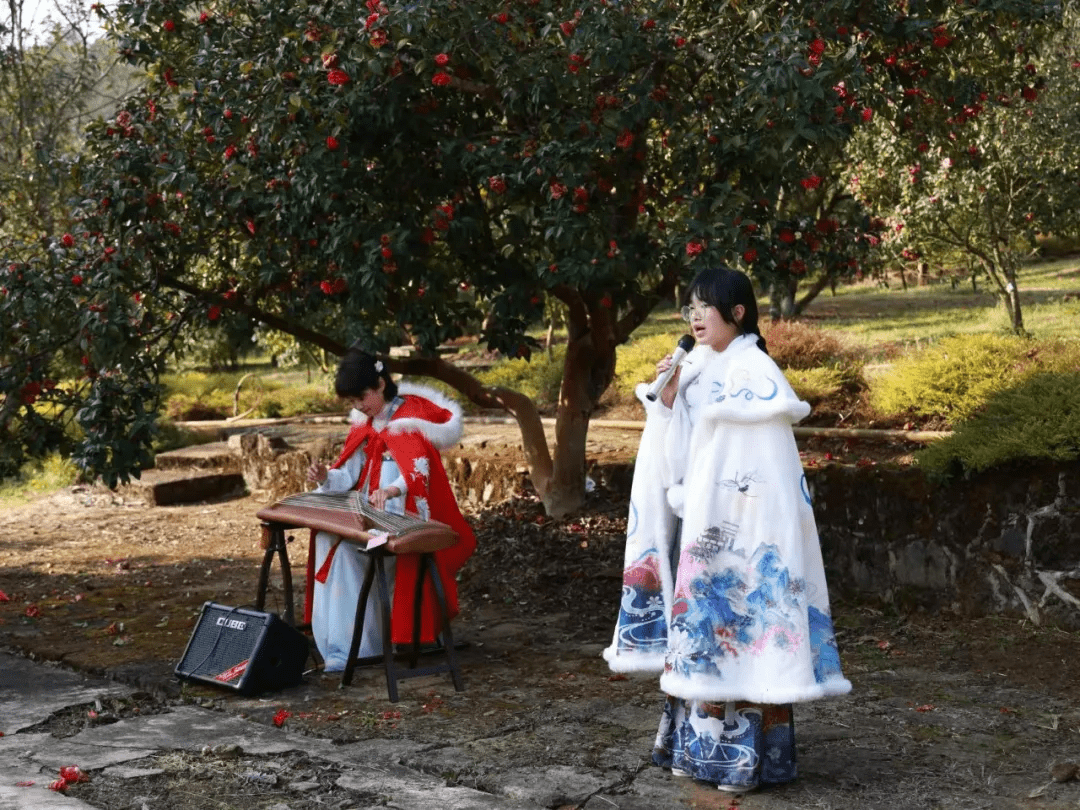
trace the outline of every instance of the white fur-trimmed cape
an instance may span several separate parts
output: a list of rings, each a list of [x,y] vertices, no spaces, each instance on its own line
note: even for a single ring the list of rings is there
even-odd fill
[[[398,383],[398,395],[404,397],[417,397],[426,401],[431,405],[422,409],[421,415],[391,419],[386,428],[386,432],[393,433],[418,432],[425,436],[436,448],[445,449],[453,446],[459,441],[463,433],[463,414],[459,404],[439,390],[415,383]],[[366,424],[371,420],[359,410],[353,409],[350,413],[350,421],[354,424]]]

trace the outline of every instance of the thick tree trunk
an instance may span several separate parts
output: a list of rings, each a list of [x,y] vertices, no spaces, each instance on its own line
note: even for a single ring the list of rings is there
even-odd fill
[[[561,517],[579,510],[585,499],[585,452],[589,421],[599,399],[614,378],[615,362],[615,342],[609,310],[601,306],[590,307],[582,300],[575,297],[568,306],[568,342],[556,418],[553,470],[550,486],[545,493],[538,490],[548,515]]]
[[[785,282],[776,281],[769,288],[770,302],[769,314],[772,320],[787,320],[794,316],[795,310],[795,293],[797,289],[797,279],[791,277]]]

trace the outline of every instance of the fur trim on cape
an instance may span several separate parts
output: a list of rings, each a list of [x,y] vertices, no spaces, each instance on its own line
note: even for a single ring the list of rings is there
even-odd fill
[[[459,404],[440,391],[426,386],[410,383],[399,383],[398,396],[414,396],[429,401],[433,407],[423,417],[417,416],[391,419],[385,430],[391,433],[419,432],[437,448],[444,449],[454,446],[460,439],[463,432],[463,416]],[[350,411],[350,421],[354,424],[366,424],[371,420],[357,409]],[[446,417],[440,422],[440,417]]]

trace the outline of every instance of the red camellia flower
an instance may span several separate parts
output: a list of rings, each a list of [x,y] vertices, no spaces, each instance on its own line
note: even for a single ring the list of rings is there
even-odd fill
[[[755,249],[752,248],[747,250],[743,253],[743,258],[746,263],[753,263],[757,259],[758,255]]]
[[[704,248],[704,244],[698,240],[691,240],[686,246],[686,251],[687,255],[692,257],[700,254]]]
[[[567,191],[567,187],[559,182],[552,180],[549,185],[550,192],[552,199],[560,199]]]
[[[634,140],[634,136],[628,129],[624,129],[617,138],[616,145],[620,148],[625,149],[629,149]]]
[[[226,147],[224,154],[227,159],[231,159],[235,157],[237,150],[234,145],[230,145]]]
[[[568,21],[560,24],[560,29],[565,36],[569,37],[573,34],[575,27],[575,23],[572,21]]]
[[[489,178],[489,186],[492,191],[497,194],[503,194],[507,188],[505,181],[502,177],[493,176]]]
[[[1031,87],[1025,87],[1021,90],[1021,94],[1024,99],[1028,101],[1033,101],[1037,100],[1038,96],[1038,92],[1035,88]]]
[[[445,66],[450,62],[450,58],[448,54],[444,53],[438,53],[434,58],[435,63],[440,66]]]
[[[62,237],[61,241],[64,246],[69,248],[74,246],[74,237],[69,233],[65,233]]]
[[[210,15],[205,11],[200,14],[199,19],[200,24],[207,24],[210,20]]]
[[[820,176],[812,175],[800,181],[800,183],[805,190],[812,190],[816,189],[821,185],[822,179]]]
[[[77,286],[81,285],[83,281],[83,276],[76,274],[71,277],[71,281],[73,285]]]
[[[868,122],[872,119],[873,115],[873,110],[870,108],[864,108],[861,113],[861,115],[863,122]]]
[[[381,256],[385,259],[389,259],[393,257],[393,250],[389,247],[382,247],[380,250]]]
[[[328,136],[326,139],[326,145],[329,150],[334,151],[339,148],[339,141],[333,136]]]
[[[165,31],[170,32],[174,31],[175,28],[175,24],[173,20],[167,20],[163,23],[163,27]]]
[[[333,69],[327,72],[327,79],[330,85],[341,86],[347,84],[350,80],[349,75],[344,71],[340,69]]]
[[[332,284],[329,280],[324,280],[319,285],[321,290],[324,294],[329,295],[332,293]]]
[[[89,776],[77,766],[73,765],[69,766],[61,767],[59,771],[60,777],[70,784],[89,781]]]
[[[681,48],[685,45],[686,41],[685,37],[679,36],[674,41],[674,43],[677,48]]]
[[[434,74],[432,78],[432,84],[436,86],[448,86],[451,82],[451,78],[447,73],[440,71]]]
[[[587,201],[589,196],[588,191],[584,186],[579,186],[574,189],[573,196],[574,201],[578,203],[582,203]]]
[[[501,24],[505,24],[508,22],[509,16],[507,12],[501,12],[494,17],[496,21]]]
[[[793,243],[795,240],[794,232],[789,229],[785,228],[779,231],[778,235],[778,239],[782,242],[789,244]]]
[[[208,318],[212,321],[216,321],[220,317],[221,311],[221,307],[217,305],[212,305],[208,311]]]
[[[287,718],[291,716],[291,712],[284,709],[281,709],[274,715],[273,722],[275,726],[280,727],[284,724]]]

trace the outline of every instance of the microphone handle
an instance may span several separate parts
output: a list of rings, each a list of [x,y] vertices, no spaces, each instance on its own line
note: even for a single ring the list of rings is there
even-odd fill
[[[680,345],[672,355],[672,362],[668,369],[659,377],[654,382],[647,392],[646,397],[650,402],[656,401],[660,393],[666,386],[674,374],[679,365],[685,357],[687,353]]]

